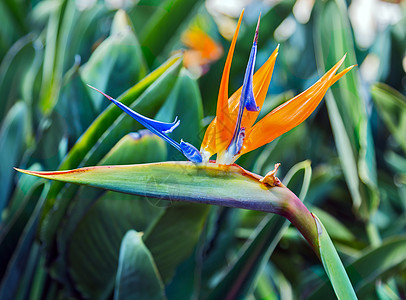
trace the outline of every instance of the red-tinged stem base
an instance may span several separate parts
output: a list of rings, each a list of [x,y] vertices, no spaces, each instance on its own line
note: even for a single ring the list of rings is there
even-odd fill
[[[289,220],[300,232],[303,236],[308,242],[318,257],[320,258],[317,227],[316,223],[312,214],[302,202],[291,190],[292,197],[283,210],[280,214]]]

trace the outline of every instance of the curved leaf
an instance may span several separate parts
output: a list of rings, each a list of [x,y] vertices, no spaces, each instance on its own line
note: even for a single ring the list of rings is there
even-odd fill
[[[142,233],[137,233],[134,229],[127,232],[122,241],[120,249],[119,262],[116,280],[116,286],[114,294],[114,300],[129,299],[143,299],[147,300],[154,299],[165,299],[164,292],[164,287],[152,256],[142,239]]]
[[[132,29],[127,16],[123,10],[119,10],[114,17],[110,36],[99,45],[93,53],[89,60],[81,69],[81,75],[83,82],[90,84],[107,93],[115,97],[123,92],[145,76],[146,68],[139,43]],[[92,93],[90,95],[93,100],[94,107],[98,113],[108,104],[100,94]]]
[[[286,188],[281,186],[269,187],[259,182],[260,176],[250,173],[235,165],[220,165],[213,163],[198,166],[188,162],[163,162],[154,164],[132,165],[102,166],[82,168],[68,171],[41,172],[22,170],[18,171],[39,177],[71,183],[82,184],[114,191],[168,200],[180,200],[197,203],[208,203],[232,207],[246,208],[278,213],[282,212],[282,204],[290,197],[297,197]]]
[[[334,246],[327,232],[322,224],[318,218],[314,214],[316,225],[318,230],[319,238],[319,250],[321,259],[324,267],[332,285],[338,299],[357,299],[357,297],[352,286],[347,274]]]
[[[222,206],[243,208],[275,213],[285,216],[302,234],[317,253],[317,233],[313,217],[300,200],[275,177],[270,173],[265,178],[247,171],[236,165],[221,165],[214,163],[196,165],[186,162],[165,162],[161,163],[138,165],[90,167],[67,171],[45,172],[36,172],[17,169],[18,171],[40,177],[67,182],[88,185],[120,192],[161,199],[220,205]],[[261,183],[263,178],[266,183]]]
[[[406,236],[400,236],[391,238],[383,242],[379,247],[367,250],[356,260],[351,264],[346,267],[349,276],[355,288],[360,295],[361,296],[363,289],[367,288],[369,284],[374,284],[377,279],[381,278],[389,271],[397,267],[403,268],[406,257]],[[315,291],[309,299],[327,299],[332,296],[332,291],[328,282],[325,282],[319,289]]]

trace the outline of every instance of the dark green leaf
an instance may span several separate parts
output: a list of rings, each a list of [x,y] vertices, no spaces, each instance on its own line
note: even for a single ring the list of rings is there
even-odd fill
[[[202,1],[198,0],[165,0],[151,17],[143,29],[140,38],[143,52],[149,66],[151,66],[167,44],[173,34],[185,20],[193,9],[194,5]]]
[[[133,228],[139,231],[144,231],[164,212],[162,207],[156,207],[141,197],[110,192],[103,193],[102,191],[89,187],[82,187],[70,202],[70,213],[65,219],[57,235],[58,247],[58,258],[52,269],[55,276],[68,283],[70,277],[76,289],[93,298],[105,297],[112,292],[118,259],[118,250],[122,239],[127,230]],[[121,164],[149,162],[164,160],[166,156],[166,145],[162,140],[145,130],[141,133],[133,133],[126,136],[116,144],[101,161],[100,164],[116,163]],[[89,250],[95,253],[106,248],[112,248],[116,251],[101,251],[99,256],[89,258],[87,254]],[[80,246],[86,244],[86,249]]]
[[[2,160],[0,168],[0,212],[7,206],[10,192],[11,192],[14,182],[13,182],[15,174],[12,168],[19,165],[22,153],[25,147],[27,136],[29,133],[29,124],[28,111],[26,105],[22,102],[17,102],[9,111],[0,129],[0,156]]]
[[[114,300],[129,299],[143,299],[147,300],[158,299],[165,299],[164,292],[164,287],[158,272],[153,258],[150,252],[142,240],[142,233],[137,233],[134,229],[127,232],[122,241],[120,249],[119,262],[117,273],[115,290],[114,295]]]
[[[35,210],[24,229],[24,232],[21,234],[19,242],[7,267],[5,275],[1,281],[0,290],[0,299],[13,299],[18,291],[18,286],[20,282],[20,279],[27,270],[27,263],[30,252],[34,241],[35,235],[39,221],[40,211],[45,200],[47,189],[44,189],[39,200],[36,205]]]

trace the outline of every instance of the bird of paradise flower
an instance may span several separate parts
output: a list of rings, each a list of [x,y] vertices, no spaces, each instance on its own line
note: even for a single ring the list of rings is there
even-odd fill
[[[233,163],[242,155],[272,141],[279,136],[297,126],[310,116],[327,92],[328,88],[355,66],[351,66],[337,73],[344,60],[346,55],[308,89],[277,107],[259,121],[255,123],[266,96],[279,48],[278,46],[260,69],[254,74],[255,61],[257,49],[259,19],[242,86],[232,96],[228,98],[228,83],[233,54],[243,14],[242,11],[230,48],[226,61],[220,85],[216,116],[207,129],[199,150],[194,146],[182,140],[178,143],[168,136],[181,122],[176,118],[172,123],[161,122],[143,116],[111,97],[93,87],[121,109],[154,133],[176,148],[191,162],[170,162],[140,165],[90,167],[73,170],[50,172],[43,172],[15,169],[21,172],[39,177],[73,183],[83,184],[131,194],[197,203],[202,203],[259,210],[284,216],[298,229],[321,260],[331,281],[337,296],[341,299],[357,299],[346,272],[332,243],[319,219],[309,211],[301,201],[275,177],[277,166],[264,177],[245,170]],[[146,178],[153,178],[158,183],[155,187],[145,182]],[[216,162],[210,161],[210,156],[217,154]]]
[[[91,86],[90,87],[101,93],[124,111],[184,154],[186,158],[195,163],[207,163],[212,155],[217,154],[216,163],[226,165],[233,164],[240,156],[266,144],[302,123],[317,107],[327,92],[328,88],[355,66],[349,67],[337,74],[336,73],[344,61],[346,55],[314,84],[305,91],[277,107],[254,125],[264,102],[271,79],[279,46],[275,50],[261,68],[254,74],[260,18],[259,18],[249,59],[246,70],[242,87],[235,92],[230,98],[228,94],[228,88],[230,69],[236,42],[244,11],[240,15],[235,33],[233,37],[224,68],[219,90],[216,116],[207,129],[199,151],[192,145],[182,140],[179,144],[165,134],[171,132],[181,123],[176,119],[171,123],[160,122],[143,116],[106,94]]]

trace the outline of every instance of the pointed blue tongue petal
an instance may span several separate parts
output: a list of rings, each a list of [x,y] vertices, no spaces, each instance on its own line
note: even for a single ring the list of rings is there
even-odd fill
[[[259,111],[259,107],[256,104],[253,91],[253,76],[254,72],[257,49],[258,33],[260,21],[260,17],[259,16],[254,38],[253,45],[251,50],[249,59],[244,77],[240,103],[249,111]]]
[[[202,158],[201,153],[192,145],[183,141],[179,144],[164,133],[171,133],[180,123],[176,116],[174,122],[170,123],[162,122],[151,119],[140,114],[134,111],[130,108],[106,94],[93,87],[89,85],[88,86],[99,92],[107,98],[122,110],[140,123],[147,128],[152,132],[163,139],[174,147],[183,154],[191,161],[195,163],[202,163]]]

